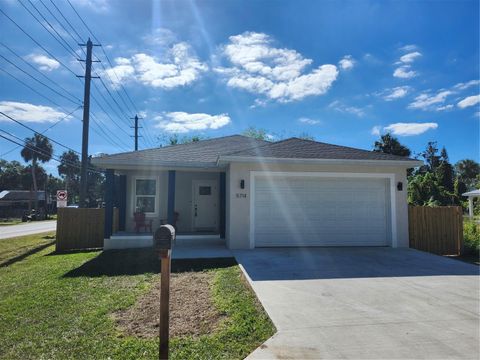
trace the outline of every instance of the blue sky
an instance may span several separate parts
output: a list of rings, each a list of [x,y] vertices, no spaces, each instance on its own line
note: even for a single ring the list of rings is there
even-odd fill
[[[70,0],[102,44],[112,63],[112,69],[99,48],[94,47],[94,53],[104,64],[94,64],[95,73],[102,77],[107,90],[97,78],[91,92],[108,115],[92,100],[93,119],[90,140],[90,153],[112,153],[133,148],[132,130],[128,126],[134,111],[121,86],[125,89],[142,118],[140,148],[151,146],[155,137],[173,134],[213,137],[239,133],[251,126],[266,129],[273,139],[308,133],[320,141],[369,149],[381,133],[392,132],[415,153],[422,151],[428,141],[437,141],[439,146],[446,146],[452,162],[468,157],[479,161],[479,1],[209,1],[178,1]],[[68,97],[83,98],[83,86],[59,61],[78,74],[84,73],[82,67],[16,0],[0,0],[0,8],[50,52],[45,52],[0,13],[0,41],[52,80],[51,87]],[[42,86],[0,57],[1,67],[56,103],[55,105],[0,71],[0,110],[39,131],[45,130],[78,106]],[[46,19],[80,56],[84,56],[74,41],[75,36],[49,0],[21,0],[49,29]],[[81,108],[47,132],[48,136],[80,152],[81,144]],[[88,32],[65,0],[54,2],[84,40],[89,36]],[[0,129],[22,138],[32,135],[28,130],[0,116]],[[39,79],[44,79],[1,44],[0,54]],[[19,159],[19,149],[0,138],[0,154],[7,160]],[[56,162],[47,164],[49,171],[56,172]],[[64,149],[55,145],[55,153],[59,156]],[[56,15],[65,28],[60,27],[52,15]],[[32,4],[46,17],[41,19]]]

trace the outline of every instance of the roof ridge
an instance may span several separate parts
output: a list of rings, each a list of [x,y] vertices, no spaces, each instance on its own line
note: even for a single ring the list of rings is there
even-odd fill
[[[129,151],[111,154],[107,154],[104,156],[113,156],[129,154],[135,153],[146,152],[155,150],[162,149],[179,146],[186,145],[196,144],[201,143],[228,138],[231,137],[240,137],[249,138],[249,137],[244,135],[238,134],[231,134],[233,135],[229,135],[218,137],[212,138],[202,139],[198,141],[186,143],[173,144],[173,145],[160,146],[152,148],[145,149],[133,151]],[[98,157],[101,158],[102,156]]]
[[[267,143],[260,145],[247,148],[241,150],[237,150],[233,152],[222,155],[220,155],[218,156],[232,155],[240,152],[247,151],[272,145],[273,144],[278,143],[276,142],[268,142],[267,140],[263,140],[251,138],[258,141],[263,141]],[[277,141],[280,142],[282,142],[281,141]],[[283,141],[285,140],[281,140]]]
[[[381,152],[377,152],[373,150],[369,150],[347,146],[328,143],[323,142],[309,139],[305,139],[296,137],[293,137],[289,139],[295,139],[307,142],[311,142],[319,144],[323,144],[325,145],[332,146],[340,148],[344,148],[351,149],[357,151],[361,151],[363,152],[380,154],[380,156],[386,155],[390,156],[394,156],[403,159],[412,159],[409,157],[386,153]]]

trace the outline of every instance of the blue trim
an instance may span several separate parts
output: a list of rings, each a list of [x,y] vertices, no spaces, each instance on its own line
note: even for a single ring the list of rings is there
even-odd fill
[[[127,189],[127,182],[126,175],[120,175],[119,178],[119,192],[117,195],[119,211],[119,231],[125,231],[126,227],[126,211]]]
[[[220,176],[220,184],[219,188],[220,196],[220,201],[219,212],[220,210],[219,219],[219,227],[220,237],[225,239],[226,225],[226,173],[221,171]]]
[[[109,239],[112,233],[113,219],[113,208],[115,184],[115,177],[113,169],[107,169],[106,172],[105,195],[105,210],[104,233],[104,238]]]
[[[175,200],[175,185],[176,171],[174,170],[169,170],[168,173],[168,199],[167,212],[168,224],[173,224],[174,222]]]

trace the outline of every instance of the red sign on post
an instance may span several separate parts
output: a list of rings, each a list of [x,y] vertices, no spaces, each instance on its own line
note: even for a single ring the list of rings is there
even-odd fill
[[[68,193],[66,190],[57,190],[57,208],[63,207],[67,207]]]

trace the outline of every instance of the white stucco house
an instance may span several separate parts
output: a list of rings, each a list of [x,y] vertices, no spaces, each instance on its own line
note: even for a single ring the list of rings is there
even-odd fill
[[[407,247],[409,243],[406,169],[422,165],[420,161],[393,155],[295,138],[274,142],[268,142],[237,135],[190,143],[93,158],[95,165],[107,170],[105,249],[150,246],[152,242],[152,234],[135,234],[133,214],[140,207],[156,229],[161,223],[175,223],[178,234],[188,235],[200,242],[202,238],[217,236],[229,249],[252,249],[257,247],[312,246],[378,246]],[[114,204],[119,208],[119,233],[111,235],[111,223]]]

